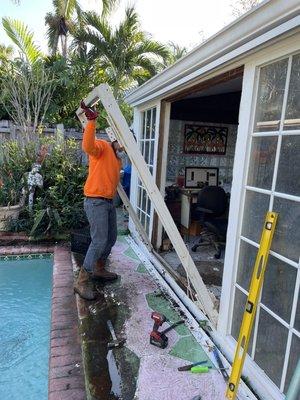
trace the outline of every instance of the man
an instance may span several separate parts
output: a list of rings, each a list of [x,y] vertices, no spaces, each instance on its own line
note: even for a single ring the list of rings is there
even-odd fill
[[[91,242],[77,280],[74,286],[74,292],[78,293],[81,297],[87,300],[94,300],[96,297],[94,291],[93,280],[111,281],[119,277],[114,273],[110,272],[105,269],[106,261],[117,238],[117,232],[116,211],[113,203],[113,199],[116,193],[117,187],[120,177],[121,161],[118,156],[118,152],[123,151],[117,141],[110,143],[104,140],[97,140],[95,137],[97,112],[87,106],[82,102],[81,107],[84,111],[88,121],[84,131],[82,149],[89,155],[89,167],[88,176],[84,188],[84,209],[88,219],[90,227]]]

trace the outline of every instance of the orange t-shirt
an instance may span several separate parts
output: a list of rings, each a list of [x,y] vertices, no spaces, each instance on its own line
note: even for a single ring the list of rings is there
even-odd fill
[[[117,158],[111,144],[103,140],[99,140],[95,139],[95,135],[96,125],[94,120],[88,122],[84,131],[82,146],[82,148],[89,156],[89,170],[87,179],[84,188],[84,195],[90,197],[102,197],[111,199],[115,196],[118,183],[120,178],[121,160]]]

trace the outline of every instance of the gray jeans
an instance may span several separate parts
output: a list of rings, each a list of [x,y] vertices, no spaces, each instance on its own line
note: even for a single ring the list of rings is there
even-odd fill
[[[116,210],[112,201],[108,201],[101,199],[85,198],[84,203],[84,209],[88,219],[90,227],[91,242],[86,255],[83,265],[86,270],[92,273],[97,260],[101,259],[105,260],[110,255],[111,249],[115,243],[117,238],[117,233]]]

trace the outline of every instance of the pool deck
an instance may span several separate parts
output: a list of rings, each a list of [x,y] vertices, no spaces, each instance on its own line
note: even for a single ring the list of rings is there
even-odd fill
[[[98,299],[93,302],[86,302],[76,295],[82,344],[87,396],[87,400],[191,400],[195,399],[208,400],[223,400],[225,396],[226,385],[222,377],[210,360],[208,347],[204,348],[198,343],[192,331],[186,322],[186,317],[176,303],[171,299],[150,274],[128,243],[125,236],[119,236],[110,258],[110,269],[120,275],[118,281],[104,285],[97,285]],[[170,324],[183,319],[185,323],[168,332],[169,343],[167,349],[161,349],[149,344],[149,335],[153,326],[151,311],[157,311],[164,314],[168,319],[161,329],[167,328]],[[208,373],[196,374],[189,372],[178,372],[177,367],[199,361],[206,361],[211,368]],[[126,340],[124,347],[111,350],[107,350],[107,343],[112,340],[107,324],[107,320],[111,320],[118,338],[122,338]],[[78,267],[82,260],[77,255],[74,259],[74,264]]]
[[[82,365],[82,357],[80,340],[78,332],[78,322],[75,298],[73,291],[73,272],[70,249],[66,246],[55,246],[54,252],[52,307],[50,345],[48,400],[86,400],[84,376]]]

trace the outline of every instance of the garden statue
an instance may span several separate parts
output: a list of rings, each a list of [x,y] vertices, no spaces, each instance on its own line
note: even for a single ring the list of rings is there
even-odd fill
[[[29,197],[28,201],[29,211],[32,211],[34,195],[36,187],[42,188],[43,186],[43,178],[41,174],[39,173],[41,166],[41,164],[33,164],[32,170],[29,172],[27,180],[28,187],[29,193]]]

